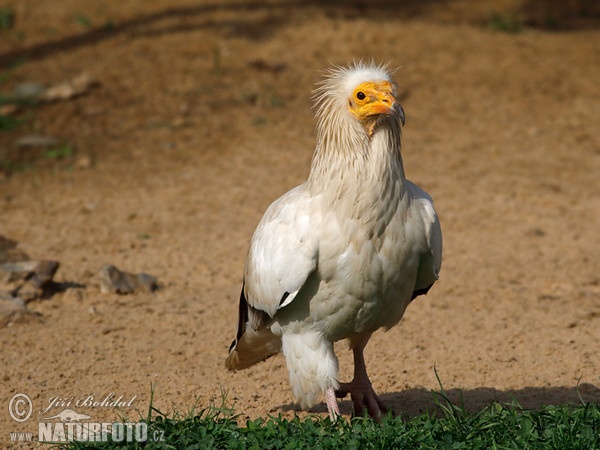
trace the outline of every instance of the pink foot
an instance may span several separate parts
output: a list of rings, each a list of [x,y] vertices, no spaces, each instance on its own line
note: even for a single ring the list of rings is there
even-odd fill
[[[336,396],[336,392],[332,389],[334,388],[330,388],[325,391],[325,398],[328,411],[331,422],[335,422],[340,415],[339,407],[338,406]]]

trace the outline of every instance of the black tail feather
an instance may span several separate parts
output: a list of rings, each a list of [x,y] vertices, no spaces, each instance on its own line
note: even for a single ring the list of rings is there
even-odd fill
[[[238,326],[236,337],[233,341],[229,348],[229,352],[233,349],[245,331],[248,320],[248,306],[247,301],[245,297],[244,291],[245,283],[243,283],[240,295],[239,307]]]

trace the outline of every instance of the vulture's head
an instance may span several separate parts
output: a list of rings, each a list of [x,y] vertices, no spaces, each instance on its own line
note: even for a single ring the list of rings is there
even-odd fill
[[[379,125],[387,122],[393,126],[404,125],[405,118],[403,109],[398,100],[397,90],[390,73],[385,66],[359,62],[346,67],[336,67],[330,71],[315,91],[314,97],[317,122],[317,129],[320,135],[330,132],[335,133],[334,129],[350,129],[357,131],[361,129],[367,136],[371,137]]]

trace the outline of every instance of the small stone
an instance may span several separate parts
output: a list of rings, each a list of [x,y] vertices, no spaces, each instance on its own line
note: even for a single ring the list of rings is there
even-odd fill
[[[36,288],[42,288],[52,281],[55,274],[59,267],[58,261],[43,260],[38,261],[31,261],[9,262],[0,264],[0,274],[3,275],[3,281],[6,283],[22,280],[26,280]]]
[[[129,294],[135,291],[152,292],[157,289],[157,281],[155,277],[144,273],[135,274],[122,271],[112,265],[103,265],[99,274],[99,281],[100,291],[103,293]]]
[[[143,291],[149,293],[154,292],[157,288],[157,281],[156,277],[150,275],[145,273],[139,273],[137,276],[137,286]]]
[[[135,288],[132,278],[129,274],[121,271],[112,265],[104,265],[100,271],[99,277],[100,291],[103,293],[112,293],[125,294],[132,293]]]
[[[35,287],[39,288],[43,288],[53,281],[54,276],[58,269],[60,264],[56,261],[48,260],[42,260],[37,263],[34,271],[34,275],[31,282]]]
[[[53,278],[59,267],[59,263],[55,261],[43,260],[38,261],[29,261],[7,262],[0,264],[0,292],[5,291],[14,297],[18,296],[25,301],[31,301],[40,298],[54,286]]]
[[[20,322],[25,322],[32,319],[39,319],[39,314],[34,313],[29,310],[24,300],[19,297],[14,297],[0,296],[0,328],[3,327],[9,326],[13,323]]]
[[[19,85],[15,88],[14,95],[18,100],[32,101],[38,99],[44,92],[45,88],[42,84],[31,82],[27,82]]]
[[[41,147],[46,148],[57,146],[59,144],[59,140],[56,138],[51,136],[37,135],[27,135],[17,139],[14,143],[15,147],[20,148],[31,148],[35,147],[37,148]]]
[[[9,283],[21,280],[27,279],[35,269],[37,263],[34,261],[19,261],[21,262],[6,263],[0,264],[0,270],[1,280],[5,283]]]

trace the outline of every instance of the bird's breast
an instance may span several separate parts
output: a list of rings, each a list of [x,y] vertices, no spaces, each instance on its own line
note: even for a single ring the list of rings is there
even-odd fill
[[[416,277],[418,262],[411,250],[410,236],[406,234],[403,203],[399,202],[389,211],[374,212],[371,220],[360,217],[340,219],[332,210],[323,230],[328,238],[321,240],[318,265],[319,287],[310,304],[311,316],[317,321],[325,319],[323,323],[327,323],[327,331],[333,339],[343,339],[353,333],[374,330],[381,327],[390,327],[399,321],[410,300]]]

